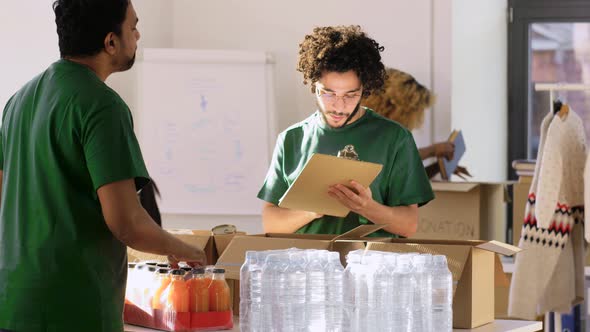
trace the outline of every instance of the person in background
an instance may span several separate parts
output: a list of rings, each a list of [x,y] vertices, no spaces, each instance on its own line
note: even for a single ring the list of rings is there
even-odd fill
[[[383,90],[372,94],[363,100],[362,104],[383,116],[399,123],[410,131],[421,127],[424,121],[424,116],[425,110],[434,104],[435,99],[431,92],[421,84],[411,75],[400,70],[388,68],[387,71],[388,78],[385,82]],[[452,159],[454,151],[454,147],[453,143],[444,141],[436,143],[426,147],[419,148],[420,157],[423,160],[433,157],[444,157],[448,159]]]
[[[103,82],[113,73],[128,70],[133,66],[139,37],[138,19],[132,4],[127,0],[58,0],[53,3],[61,58],[15,93],[4,108],[0,133],[0,330],[19,332],[75,331],[96,332],[121,332],[127,268],[126,246],[145,252],[169,256],[170,262],[186,261],[194,265],[206,265],[204,252],[176,238],[158,227],[139,202],[135,193],[150,181],[133,128],[131,113],[119,95]]]
[[[372,236],[410,236],[416,232],[418,220],[418,207],[433,199],[433,193],[411,133],[396,122],[387,119],[360,105],[361,98],[381,89],[386,77],[385,68],[381,61],[382,46],[365,34],[359,26],[316,27],[300,44],[297,70],[303,74],[305,84],[309,83],[318,109],[306,119],[289,127],[279,135],[271,163],[263,185],[258,194],[259,198],[265,201],[262,214],[265,232],[341,234],[363,224],[386,224],[385,228],[372,234]],[[369,188],[354,181],[350,181],[350,187],[337,184],[330,187],[328,193],[352,211],[344,218],[320,215],[314,212],[290,210],[278,206],[279,200],[298,176],[309,158],[315,153],[335,155],[349,145],[353,145],[360,160],[382,164],[384,168]]]

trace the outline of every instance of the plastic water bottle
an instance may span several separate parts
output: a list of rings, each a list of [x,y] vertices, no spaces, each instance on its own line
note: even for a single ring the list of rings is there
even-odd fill
[[[281,312],[278,310],[281,300],[280,296],[281,292],[281,288],[285,282],[285,272],[289,262],[284,257],[284,253],[275,254],[273,253],[267,256],[263,267],[262,278],[263,283],[262,296],[262,331],[281,331]]]
[[[285,284],[281,289],[281,301],[279,305],[282,320],[281,331],[304,331],[306,327],[306,320],[305,316],[306,312],[306,270],[307,258],[305,253],[292,251],[287,257],[289,263],[285,272],[286,276]]]
[[[432,331],[432,276],[429,270],[431,263],[432,256],[428,254],[424,254],[422,255],[416,255],[412,257],[412,261],[414,268],[414,276],[416,283],[416,288],[414,292],[414,299],[412,316],[412,320],[414,324],[412,330],[417,331]]]
[[[244,331],[250,331],[254,332],[263,331],[262,326],[262,292],[263,288],[262,279],[262,272],[263,266],[266,256],[265,252],[255,252],[252,256],[249,269],[249,299],[251,302],[249,312],[249,318],[250,330],[241,330]]]
[[[356,294],[356,275],[360,266],[361,256],[356,252],[350,252],[347,256],[347,265],[344,271],[343,286],[344,284],[343,313],[343,331],[351,332],[356,330],[357,322],[354,317],[355,312]]]
[[[306,269],[307,282],[306,293],[306,317],[308,324],[308,331],[326,331],[326,293],[326,283],[323,256],[319,251],[314,250],[307,252],[308,263]]]
[[[245,257],[245,261],[240,270],[240,318],[240,331],[251,331],[250,318],[251,304],[252,302],[250,296],[250,270],[253,264],[256,264],[256,252],[252,251],[247,251]]]
[[[382,259],[375,268],[375,271],[373,277],[373,298],[371,311],[373,312],[374,318],[374,331],[387,331],[392,329],[393,327],[391,323],[392,316],[390,315],[394,300],[393,295],[393,285],[389,266],[391,263],[390,255],[385,254]],[[373,330],[370,327],[369,330]]]
[[[343,314],[343,281],[344,269],[340,261],[340,255],[336,252],[329,252],[327,256],[328,260],[326,271],[326,315],[327,331],[334,332],[342,332]]]
[[[396,267],[392,276],[393,288],[394,305],[392,307],[392,326],[396,327],[396,331],[405,332],[418,331],[413,329],[412,312],[415,288],[416,290],[412,262],[412,255],[404,254],[399,256],[398,255]]]
[[[432,325],[436,331],[447,332],[452,330],[453,313],[452,309],[453,283],[452,275],[448,268],[446,256],[440,255],[433,256],[433,262],[431,270],[432,278]]]
[[[354,331],[373,331],[373,324],[376,318],[373,314],[372,306],[373,307],[373,270],[377,260],[380,259],[373,253],[363,256],[356,274],[355,272],[355,306],[354,319],[356,323]]]

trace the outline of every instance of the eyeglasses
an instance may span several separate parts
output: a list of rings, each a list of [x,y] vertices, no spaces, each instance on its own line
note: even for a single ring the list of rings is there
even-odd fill
[[[359,100],[362,95],[362,92],[348,93],[342,96],[338,96],[333,92],[329,92],[321,88],[316,86],[316,93],[318,97],[322,99],[324,103],[329,104],[334,104],[339,99],[341,99],[344,105],[351,105],[355,103]]]

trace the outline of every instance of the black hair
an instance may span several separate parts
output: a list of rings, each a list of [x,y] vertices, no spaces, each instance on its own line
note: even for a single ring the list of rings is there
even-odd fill
[[[104,40],[107,35],[112,32],[120,36],[122,29],[122,24],[125,19],[130,0],[56,0],[53,4],[61,57],[74,57],[93,56],[99,53],[104,47]]]

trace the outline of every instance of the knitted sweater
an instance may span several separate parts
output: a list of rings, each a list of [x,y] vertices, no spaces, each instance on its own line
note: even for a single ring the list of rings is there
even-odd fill
[[[525,249],[516,256],[514,273],[512,279],[508,312],[509,316],[532,320],[548,311],[569,312],[572,305],[582,301],[584,290],[584,259],[585,255],[583,221],[583,173],[586,156],[585,132],[582,121],[571,109],[565,120],[551,114],[544,119],[541,130],[542,135],[537,164],[525,211],[525,217],[519,247]]]

